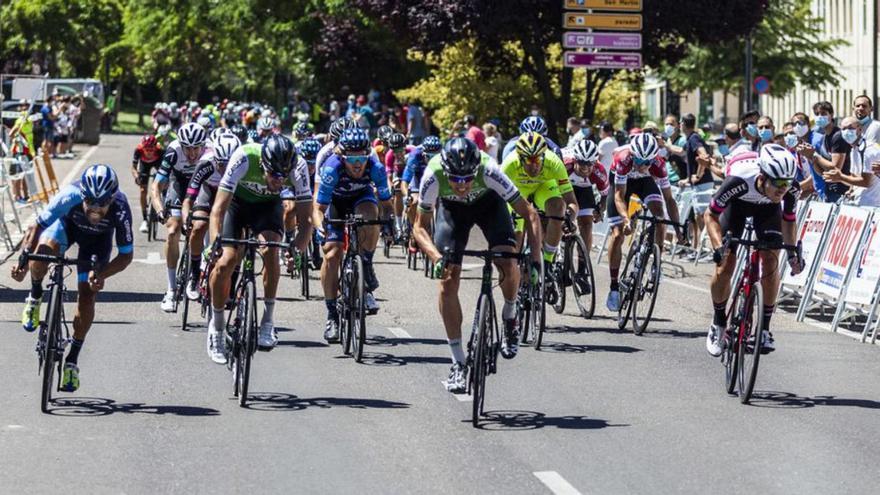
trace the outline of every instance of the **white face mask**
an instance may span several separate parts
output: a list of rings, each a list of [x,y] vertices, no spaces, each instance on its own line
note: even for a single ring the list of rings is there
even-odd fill
[[[809,129],[807,125],[799,122],[795,124],[794,129],[795,134],[800,138],[806,135]]]

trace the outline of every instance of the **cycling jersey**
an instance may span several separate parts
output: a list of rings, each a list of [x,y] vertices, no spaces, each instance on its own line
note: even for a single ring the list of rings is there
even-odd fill
[[[143,143],[139,143],[134,151],[132,163],[137,165],[139,162],[154,163],[162,159],[162,149],[158,146],[146,147]]]
[[[161,181],[166,179],[173,174],[178,176],[191,177],[200,162],[209,161],[212,156],[212,150],[208,147],[204,145],[202,155],[196,160],[191,162],[187,158],[179,141],[175,140],[168,147],[163,157],[161,166],[157,175],[157,179]]]
[[[419,201],[419,209],[425,212],[432,211],[438,202],[470,204],[479,199],[487,193],[493,191],[505,201],[512,204],[522,195],[510,178],[503,173],[501,169],[487,153],[481,151],[481,161],[472,184],[470,193],[466,196],[461,197],[454,193],[441,164],[441,158],[439,154],[430,160],[422,177]]]
[[[501,166],[505,175],[509,177],[519,190],[522,195],[528,197],[535,193],[542,185],[555,186],[558,190],[559,195],[571,192],[572,188],[565,165],[560,158],[554,152],[547,150],[544,154],[544,161],[541,171],[538,176],[532,176],[526,173],[518,154],[512,154],[505,159]]]
[[[712,212],[717,215],[723,213],[734,200],[755,205],[775,205],[769,198],[756,189],[756,181],[760,174],[760,170],[757,161],[757,157],[742,160],[732,171],[732,174],[727,177],[713,196],[710,205]],[[795,209],[800,190],[799,184],[793,180],[791,187],[784,196],[782,202],[782,216],[784,220],[791,222],[796,221]]]
[[[507,142],[502,152],[502,161],[506,161],[510,154],[514,152],[516,144],[520,136],[516,136]],[[562,150],[555,142],[548,138],[544,137],[549,149],[560,158],[562,157]]]
[[[611,167],[611,171],[614,175],[614,179],[615,185],[625,185],[629,179],[637,179],[647,177],[652,177],[661,189],[666,189],[670,188],[670,184],[664,158],[658,157],[654,158],[648,167],[642,167],[636,166],[629,147],[618,147],[613,154],[613,159]]]
[[[216,169],[212,163],[202,163],[195,171],[191,178],[186,191],[186,197],[192,201],[197,198],[201,189],[208,188],[215,192],[222,178],[222,176]]]
[[[318,172],[320,176],[320,183],[316,200],[318,204],[328,205],[337,198],[350,198],[359,196],[368,190],[372,193],[372,187],[376,188],[379,200],[386,201],[390,199],[392,195],[389,187],[385,169],[374,154],[369,156],[364,173],[360,178],[354,178],[348,175],[343,158],[335,153],[327,158]]]
[[[253,143],[241,146],[234,152],[219,183],[219,189],[232,193],[239,199],[247,203],[259,203],[272,201],[280,199],[281,191],[273,192],[268,189],[265,177],[265,173],[261,165],[261,145]],[[292,168],[284,184],[293,187],[295,201],[311,201],[312,194],[309,188],[308,165],[301,156],[297,156],[297,165]]]
[[[428,163],[427,155],[421,146],[418,146],[409,151],[406,158],[406,165],[403,171],[401,179],[409,184],[411,190],[418,190],[423,176]]]
[[[419,148],[408,145],[405,148],[404,157],[399,161],[393,150],[389,150],[382,155],[381,151],[379,156],[384,156],[384,162],[386,170],[386,174],[394,176],[396,178],[400,178],[409,162],[409,155]]]
[[[594,184],[602,196],[606,196],[610,188],[608,174],[603,165],[597,161],[592,168],[591,174],[587,177],[583,177],[573,172],[576,161],[572,155],[568,147],[563,150],[563,160],[569,175],[569,179],[572,185],[575,189],[582,188],[591,188]]]

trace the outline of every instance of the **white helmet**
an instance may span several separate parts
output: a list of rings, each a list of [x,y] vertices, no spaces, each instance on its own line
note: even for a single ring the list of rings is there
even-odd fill
[[[213,144],[217,143],[220,136],[224,134],[232,134],[231,130],[227,128],[223,127],[219,127],[212,130],[209,135],[208,140]]]
[[[791,180],[795,178],[797,173],[797,168],[794,157],[791,152],[779,145],[775,144],[768,144],[761,149],[758,160],[758,164],[762,174],[769,179],[776,179]]]
[[[275,128],[275,123],[274,119],[268,116],[264,116],[258,120],[257,129],[261,131],[267,130],[271,130]]]
[[[196,123],[205,129],[208,129],[212,127],[211,123],[211,119],[205,115],[200,115],[197,119]]]
[[[178,132],[178,140],[183,146],[190,147],[202,146],[205,142],[207,137],[207,132],[205,128],[197,123],[190,122],[181,126]]]
[[[659,151],[659,147],[654,136],[650,133],[639,133],[632,138],[629,144],[629,148],[634,158],[642,162],[646,162],[655,158]]]
[[[577,142],[572,148],[572,156],[577,160],[583,162],[594,162],[598,160],[599,156],[598,149],[595,143],[588,139],[584,139]]]
[[[241,144],[238,138],[230,132],[228,133],[221,133],[217,138],[213,146],[213,160],[215,164],[219,163],[225,165],[228,161],[234,152]]]

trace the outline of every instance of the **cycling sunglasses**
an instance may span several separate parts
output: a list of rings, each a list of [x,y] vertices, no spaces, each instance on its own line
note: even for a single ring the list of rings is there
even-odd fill
[[[586,161],[576,160],[576,165],[579,167],[591,167],[595,166],[596,162],[594,161]]]
[[[345,155],[344,159],[347,164],[355,166],[360,166],[365,164],[371,155],[365,154],[361,155]]]
[[[104,208],[108,207],[113,200],[113,196],[110,196],[100,201],[94,199],[86,198],[83,201],[87,209],[100,208]]]
[[[650,164],[652,160],[650,159],[643,159],[635,157],[633,157],[633,159],[634,163],[638,166],[645,166]]]
[[[771,184],[776,188],[785,189],[789,188],[792,184],[793,180],[791,179],[770,179]]]
[[[543,155],[539,155],[537,156],[533,156],[526,158],[526,162],[531,165],[543,165],[544,160],[544,156]]]
[[[465,175],[456,175],[448,174],[447,177],[450,182],[457,184],[467,184],[471,182],[475,179],[475,174]]]

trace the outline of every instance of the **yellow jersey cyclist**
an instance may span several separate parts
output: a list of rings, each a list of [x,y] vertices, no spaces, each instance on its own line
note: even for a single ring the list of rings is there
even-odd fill
[[[545,213],[548,217],[546,231],[543,236],[542,250],[544,263],[545,283],[548,287],[552,285],[554,275],[551,270],[552,262],[557,252],[562,235],[562,224],[560,220],[564,214],[567,204],[574,212],[578,211],[578,202],[573,190],[565,164],[557,154],[550,150],[544,137],[536,132],[528,132],[521,135],[517,141],[515,152],[510,154],[501,165],[502,170],[514,183],[522,196],[534,203],[538,210]],[[519,219],[514,226],[520,243],[523,230],[523,220]]]
[[[439,306],[452,356],[452,367],[445,386],[451,393],[464,393],[466,389],[466,358],[461,339],[462,311],[458,293],[460,283],[462,258],[458,253],[466,249],[470,233],[475,225],[480,228],[491,250],[502,252],[515,252],[516,241],[507,204],[527,222],[530,233],[529,240],[532,250],[532,276],[535,281],[540,268],[539,239],[539,216],[521,195],[508,176],[503,174],[493,159],[479,150],[473,141],[459,137],[448,140],[439,155],[429,161],[421,181],[418,214],[413,233],[420,247],[435,264],[435,274],[440,280]],[[502,356],[508,359],[515,357],[518,338],[518,322],[516,316],[516,296],[520,276],[514,258],[495,259],[495,264],[501,272],[500,284],[504,299],[501,315],[503,321]],[[432,220],[435,224],[433,238],[429,232]],[[451,258],[444,258],[443,253],[448,250]]]
[[[96,270],[88,272],[77,269],[77,307],[73,322],[74,333],[62,372],[61,391],[75,392],[80,386],[78,359],[84,341],[94,319],[97,293],[102,290],[106,279],[124,270],[133,259],[132,215],[127,198],[119,189],[117,176],[109,166],[99,164],[88,167],[79,181],[61,190],[28,230],[22,243],[24,249],[44,255],[63,255],[74,244],[79,245],[78,260],[85,262],[95,255],[99,261]],[[42,281],[48,270],[48,263],[41,261],[31,261],[29,269],[13,266],[12,278],[20,282],[29,271],[31,275],[31,288],[22,316],[22,323],[26,331],[32,332],[40,326],[40,305],[43,293]],[[114,239],[117,247],[117,254],[111,261],[110,257]]]

